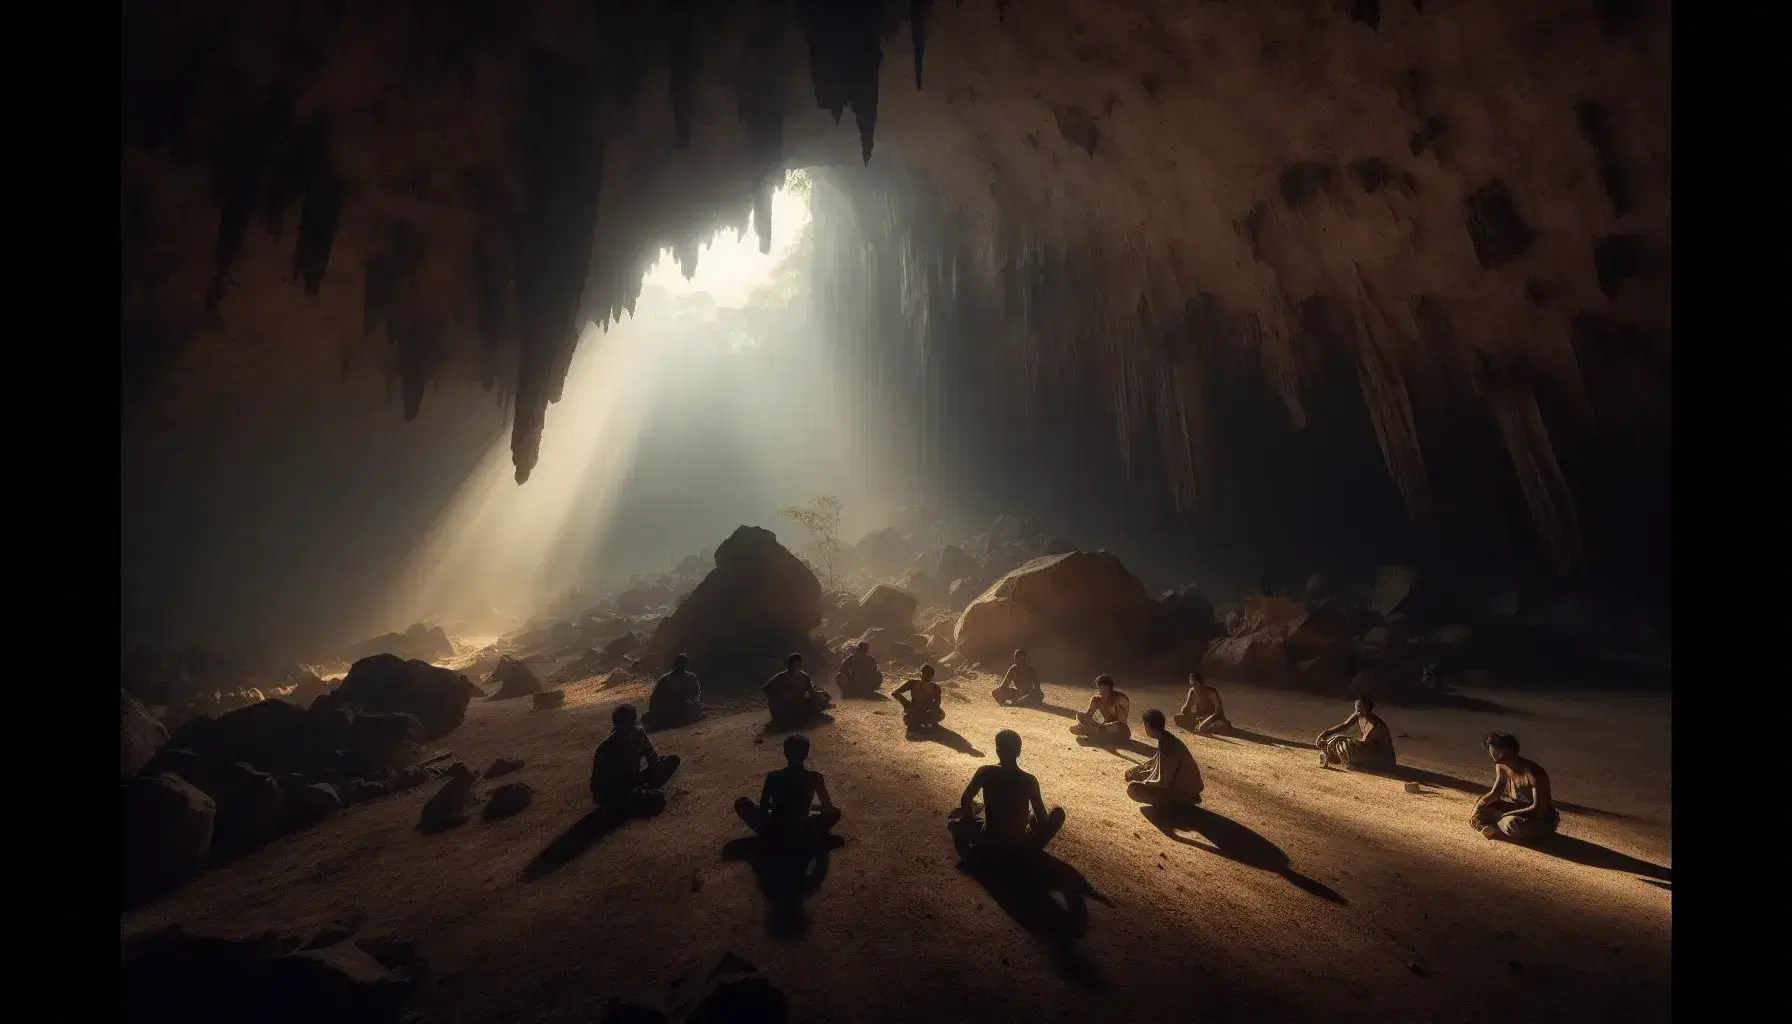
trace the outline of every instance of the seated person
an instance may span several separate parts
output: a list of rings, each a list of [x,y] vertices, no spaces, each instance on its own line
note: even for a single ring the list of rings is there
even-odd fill
[[[1061,806],[1046,810],[1037,779],[1016,764],[1023,744],[1019,733],[1004,729],[994,737],[999,764],[979,767],[961,796],[961,805],[948,827],[964,857],[963,868],[986,856],[1011,856],[1041,851],[1062,827],[1066,816]],[[982,793],[984,815],[979,817],[975,800]]]
[[[1353,714],[1343,722],[1320,733],[1315,743],[1320,753],[1320,764],[1324,767],[1337,766],[1343,768],[1390,768],[1396,763],[1392,731],[1380,717],[1374,714],[1375,700],[1366,696],[1355,702]],[[1354,737],[1342,734],[1354,725],[1359,733]]]
[[[1478,800],[1470,821],[1486,839],[1503,838],[1522,845],[1535,845],[1555,834],[1559,825],[1559,812],[1554,804],[1550,777],[1540,765],[1519,755],[1519,741],[1507,732],[1491,732],[1484,737],[1484,743],[1497,768],[1493,789]]]
[[[1176,723],[1193,732],[1204,734],[1229,731],[1232,727],[1225,715],[1222,702],[1217,690],[1206,683],[1202,674],[1198,672],[1189,675],[1189,689],[1182,710],[1173,718]]]
[[[666,728],[693,722],[703,717],[704,712],[699,681],[688,669],[688,655],[681,653],[675,656],[672,671],[660,677],[650,695],[648,712],[642,718],[643,726],[650,729]]]
[[[1013,662],[1005,674],[999,687],[992,691],[992,696],[997,703],[1005,705],[1016,704],[1038,704],[1043,702],[1044,696],[1036,671],[1028,662],[1024,649],[1014,651]]]
[[[831,706],[831,699],[827,693],[816,688],[808,674],[801,669],[802,655],[793,653],[786,660],[786,669],[772,677],[763,688],[773,725],[790,725],[801,724],[811,720]]]
[[[1193,806],[1201,802],[1204,785],[1197,763],[1186,745],[1166,728],[1165,715],[1159,709],[1148,709],[1141,718],[1147,734],[1158,742],[1158,750],[1150,759],[1129,769],[1125,776],[1128,783],[1128,796],[1143,804],[1174,806]]]
[[[935,668],[930,664],[922,666],[920,679],[909,679],[891,694],[903,707],[905,725],[910,731],[935,728],[943,721],[942,688],[933,681]]]
[[[876,692],[880,689],[883,678],[875,660],[870,653],[870,644],[861,641],[852,654],[846,657],[838,668],[835,681],[842,695],[868,695]]]
[[[638,726],[635,707],[623,703],[612,712],[613,731],[596,747],[589,784],[593,800],[599,808],[628,816],[649,817],[662,811],[667,801],[662,789],[681,763],[678,755],[658,755],[645,731]]]
[[[1072,733],[1100,743],[1121,743],[1130,738],[1130,728],[1127,721],[1129,710],[1129,699],[1125,693],[1117,690],[1111,676],[1104,674],[1096,679],[1096,691],[1086,711],[1078,714],[1075,723],[1069,728]]]
[[[795,734],[784,739],[783,751],[788,762],[784,768],[767,773],[758,804],[746,797],[739,798],[733,807],[741,820],[757,835],[779,842],[806,841],[821,838],[839,822],[842,812],[832,804],[822,774],[806,768],[805,762],[810,750],[810,743],[806,736]],[[810,810],[816,800],[820,805],[819,810]]]

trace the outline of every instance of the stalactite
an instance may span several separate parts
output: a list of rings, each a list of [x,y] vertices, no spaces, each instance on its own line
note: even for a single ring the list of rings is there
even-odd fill
[[[926,41],[926,19],[933,0],[910,0],[910,21],[912,48],[914,53],[915,83],[918,90],[923,87],[923,66]]]
[[[293,279],[303,279],[305,293],[314,297],[318,294],[328,266],[344,202],[345,189],[341,180],[332,173],[324,173],[312,182],[305,193],[295,249]]]
[[[696,29],[693,13],[694,0],[665,0],[663,13],[676,147],[680,150],[688,149],[690,143],[695,73],[694,58],[694,36]]]

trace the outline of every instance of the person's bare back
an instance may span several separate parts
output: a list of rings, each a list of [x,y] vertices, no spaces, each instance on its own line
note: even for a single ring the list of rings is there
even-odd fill
[[[992,841],[1005,845],[1018,845],[1026,839],[1031,814],[1043,819],[1046,814],[1038,781],[1033,775],[1014,765],[983,765],[973,776],[970,792],[981,791],[985,809],[986,832]]]

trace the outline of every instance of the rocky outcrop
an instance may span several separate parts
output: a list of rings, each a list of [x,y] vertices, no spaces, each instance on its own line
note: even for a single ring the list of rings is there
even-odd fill
[[[162,723],[155,719],[145,705],[127,692],[121,689],[120,737],[121,741],[121,777],[134,774],[145,766],[168,741],[168,733]]]
[[[852,636],[871,629],[881,628],[896,636],[906,636],[914,631],[913,620],[919,604],[915,597],[895,587],[879,584],[867,591],[852,608],[845,613],[840,624],[841,631]]]
[[[821,586],[807,565],[779,544],[775,535],[759,527],[741,526],[715,550],[715,567],[672,614],[661,624],[645,647],[644,656],[656,665],[684,652],[706,686],[733,680],[763,680],[778,669],[785,655],[810,649],[810,631],[820,624]]]
[[[895,573],[910,565],[916,557],[906,538],[893,527],[884,527],[867,533],[853,548],[859,565],[867,571],[878,574]]]
[[[415,624],[402,633],[391,633],[368,639],[353,645],[344,652],[343,660],[353,662],[379,654],[390,654],[406,660],[439,661],[454,657],[456,651],[442,627]]]
[[[151,776],[134,776],[123,781],[120,787],[121,888],[127,905],[187,880],[204,866],[211,850],[217,806],[209,796],[178,776],[166,774]]]
[[[337,708],[349,708],[359,712],[412,714],[422,723],[424,740],[436,739],[456,729],[463,721],[468,703],[480,691],[465,676],[416,660],[405,661],[389,654],[380,654],[357,661],[337,689],[313,703],[312,712],[324,712]]]
[[[1147,663],[1161,648],[1168,632],[1162,610],[1143,585],[1111,552],[1075,552],[1036,559],[1002,577],[970,605],[959,618],[955,631],[955,650],[973,662],[1005,664],[1015,648],[1025,648],[1033,664],[1047,672],[1119,671]]]
[[[980,575],[982,568],[975,558],[957,545],[948,544],[941,549],[930,570],[932,578],[947,584],[962,579],[977,579]]]
[[[530,696],[541,691],[542,683],[532,669],[520,662],[504,656],[485,681],[492,690],[488,700],[504,700]]]
[[[235,710],[215,719],[196,717],[180,725],[170,740],[171,746],[194,753],[208,765],[248,764],[259,770],[277,774],[294,773],[309,774],[326,767],[335,767],[342,738],[334,735],[334,727],[322,714],[300,709],[281,700],[267,700]]]
[[[1221,638],[1213,643],[1202,662],[1202,671],[1215,680],[1241,680],[1274,682],[1287,680],[1291,668],[1285,638],[1273,633],[1264,632]]]

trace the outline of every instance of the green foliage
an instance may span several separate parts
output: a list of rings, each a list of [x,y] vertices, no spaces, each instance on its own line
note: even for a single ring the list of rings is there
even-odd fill
[[[787,505],[778,509],[779,516],[793,520],[808,532],[816,560],[826,573],[828,590],[836,587],[836,566],[843,549],[838,534],[843,505],[837,497],[830,495],[820,495],[801,505]]]

